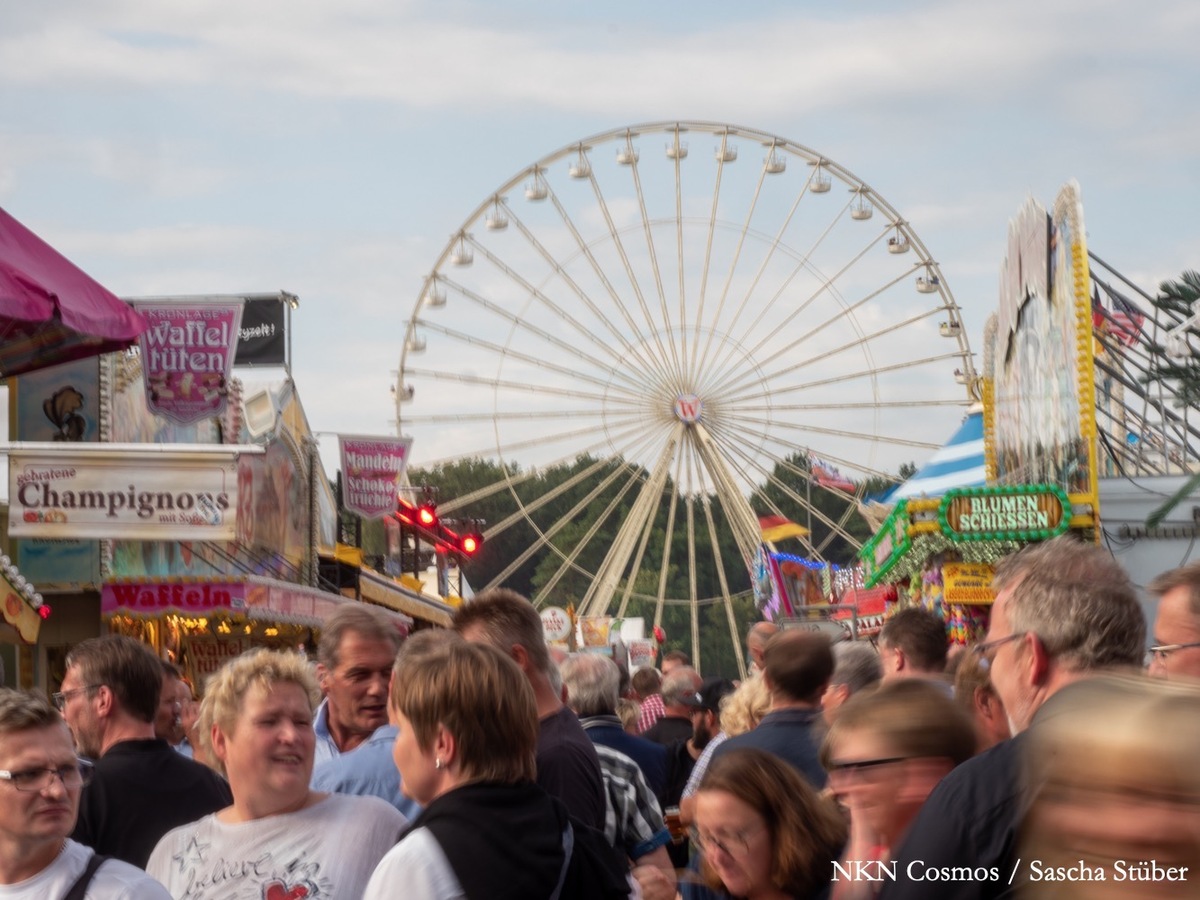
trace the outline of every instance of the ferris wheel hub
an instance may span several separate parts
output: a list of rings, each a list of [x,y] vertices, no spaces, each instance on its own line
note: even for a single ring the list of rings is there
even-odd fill
[[[677,396],[674,402],[674,414],[680,421],[689,426],[699,423],[703,419],[704,404],[701,398],[693,393],[682,393]]]

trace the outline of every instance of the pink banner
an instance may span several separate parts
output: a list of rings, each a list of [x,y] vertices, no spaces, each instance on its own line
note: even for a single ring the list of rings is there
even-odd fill
[[[136,301],[134,305],[150,324],[139,340],[145,388],[150,411],[182,425],[222,415],[227,404],[227,387],[238,339],[242,309],[242,300],[190,300],[185,303],[177,302]]]
[[[344,508],[367,519],[381,519],[395,512],[397,507],[397,490],[406,466],[412,439],[343,435],[340,438],[342,479],[342,497]]]
[[[158,583],[115,583],[102,585],[101,594],[101,613],[106,614],[122,611],[146,614],[176,610],[204,615],[217,609],[237,610],[246,608],[246,584],[239,582]]]

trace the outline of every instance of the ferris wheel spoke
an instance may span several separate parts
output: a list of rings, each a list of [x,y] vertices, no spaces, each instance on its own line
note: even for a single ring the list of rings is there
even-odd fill
[[[624,522],[620,526],[607,554],[586,592],[580,607],[593,615],[601,615],[608,609],[621,577],[625,572],[639,534],[645,530],[645,523],[654,519],[658,504],[683,427],[681,422],[670,439],[666,443]]]
[[[729,152],[729,134],[727,129],[721,136],[721,145],[716,155],[717,167],[712,195],[710,212],[708,217],[702,269],[699,278],[697,306],[694,329],[693,354],[687,360],[688,368],[686,373],[689,381],[693,383],[698,382],[699,371],[697,367],[696,350],[700,345],[701,328],[703,323],[710,268],[712,261],[714,239],[718,222],[719,203],[724,170]]]
[[[746,458],[748,469],[755,471],[795,502],[809,514],[857,548],[862,543],[855,538],[838,523],[813,504],[803,498],[788,484],[779,479],[775,472],[754,459]],[[784,460],[776,458],[775,463],[784,469],[808,478],[812,486],[823,487],[807,473]],[[854,496],[838,491],[829,490],[829,492],[844,500],[853,500]],[[735,448],[734,452],[741,456],[743,452]]]
[[[751,230],[751,223],[760,198],[767,173],[766,161],[760,171],[754,190],[725,278],[715,314],[711,320],[714,324],[720,322],[747,237]],[[693,370],[699,373],[704,371],[716,328],[708,332],[697,364]]]
[[[750,423],[764,426],[785,427],[794,430],[814,434],[818,434],[874,443],[882,440],[895,445],[934,450],[940,448],[941,443],[892,436],[884,437],[866,436],[858,432],[809,424],[790,422],[773,422],[763,419],[734,413],[729,415],[731,421]]]
[[[462,343],[487,352],[498,360],[513,359],[587,383],[604,388],[609,386],[609,382],[596,376],[549,362],[540,357],[470,335],[452,328],[434,323],[428,320],[420,320],[418,324],[428,331],[435,332]]]
[[[788,393],[791,389],[786,382],[786,377],[808,367],[851,351],[860,351],[871,342],[886,336],[893,336],[903,329],[926,320],[944,310],[937,308],[920,313],[900,322],[889,324],[870,334],[861,334],[854,340],[829,349],[821,353],[805,357],[796,363],[763,375],[759,380],[759,384],[772,383],[771,393],[775,395]],[[795,356],[793,349],[796,345],[802,343],[841,317],[835,317],[768,358],[765,363],[772,362],[782,357]],[[724,402],[739,403],[753,394],[743,393],[726,393],[732,386],[728,386],[718,394]],[[748,391],[751,385],[746,385],[743,390]]]
[[[635,188],[649,259],[649,266],[652,273],[660,304],[662,327],[669,335],[672,323],[664,287],[650,217],[647,210],[645,197],[642,187],[638,160],[634,160],[630,168]],[[682,369],[675,342],[668,339],[666,343],[671,355],[676,382],[682,384]]]
[[[657,592],[655,598],[655,609],[654,624],[656,628],[661,625],[663,608],[666,598],[667,579],[670,568],[671,550],[673,543],[675,521],[679,495],[678,489],[670,492],[662,555],[660,565]],[[677,485],[680,481],[682,466],[682,454],[677,454],[675,480]]]
[[[645,352],[648,347],[647,339],[631,315],[620,295],[599,263],[591,247],[579,231],[572,217],[562,203],[557,192],[551,189],[548,196],[574,241],[580,254],[588,261],[591,270],[601,283],[610,300],[635,338],[637,343],[632,345],[625,335],[618,330],[600,308],[555,259],[556,273],[587,306],[591,313],[603,322],[610,333],[614,334],[626,354],[639,362],[644,371],[652,371],[665,378],[667,374],[658,358]],[[652,322],[648,322],[652,335],[655,330]]]
[[[545,529],[541,528],[531,517],[527,516],[526,521],[538,536],[534,543],[519,555],[488,584],[489,588],[498,586],[526,562],[539,549],[546,548],[564,560],[566,555],[552,542],[554,537],[583,511],[627,469],[637,470],[637,466],[627,462],[620,462],[604,478],[566,513]]]
[[[658,349],[661,359],[665,361],[669,357],[664,343],[662,331],[669,323],[664,321],[661,328],[657,326],[645,299],[641,286],[626,249],[619,230],[616,226],[606,199],[594,172],[590,172],[589,179],[608,231],[611,243],[619,256],[650,333],[650,337]],[[678,373],[672,383],[678,384]],[[635,160],[633,164],[635,169],[637,164]]]
[[[766,330],[762,338],[746,352],[755,358],[773,338],[776,333],[786,333],[788,326],[822,295],[829,294],[834,285],[880,241],[881,235],[866,245],[833,275],[824,279],[821,285],[801,304],[792,310],[772,329]],[[715,368],[715,380],[721,380],[732,355],[728,351]],[[753,327],[757,327],[769,307],[782,295],[787,283],[792,280],[791,275],[756,319]],[[780,355],[779,350],[760,361],[760,366],[770,362]],[[873,295],[868,295],[856,305],[860,306]],[[852,317],[849,321],[857,331],[857,324]],[[874,293],[877,294],[886,288],[881,288]]]
[[[581,250],[601,279],[613,302],[636,340],[636,344],[631,344],[625,334],[617,328],[599,306],[566,270],[516,213],[506,203],[503,207],[511,213],[511,220],[535,251],[623,349],[631,361],[637,359],[645,370],[654,370],[658,365],[652,356],[643,356],[639,345],[644,345],[645,337],[607,278],[601,274],[593,254],[576,230],[573,222],[559,202],[556,194],[549,193],[565,225],[575,238]],[[558,316],[577,325],[582,333],[589,332],[560,304],[556,303],[493,255],[489,254],[489,259]],[[589,340],[596,341],[596,336],[589,334]]]
[[[859,402],[831,403],[781,403],[759,404],[743,402],[738,404],[738,411],[742,413],[767,411],[794,412],[830,410],[850,410],[854,409],[873,410],[938,407],[963,407],[962,399],[939,399],[931,398],[910,400],[880,400]],[[787,387],[772,391],[772,396],[787,392]]]
[[[619,507],[624,497],[639,479],[639,473],[635,471],[632,475],[621,487],[617,493],[581,538],[577,539],[574,549],[563,561],[552,577],[542,588],[534,599],[535,604],[540,605],[543,598],[552,594],[558,583],[569,569],[587,576],[592,574],[575,563],[578,557]],[[582,607],[586,608],[586,599]]]
[[[610,372],[633,385],[633,392],[643,386],[629,375],[622,356],[609,345],[597,342],[609,358],[607,362],[583,352],[578,345],[565,340],[531,323],[528,318],[512,313],[459,283],[447,278],[441,278],[440,283],[447,285],[466,298],[509,323],[514,329],[531,335],[593,366],[598,370]],[[560,307],[542,292],[531,288],[531,293],[554,311],[578,333],[586,333],[595,341],[595,335],[585,330],[578,320],[565,314]],[[479,251],[485,256],[491,255],[481,246]]]
[[[583,401],[603,402],[609,399],[603,394],[568,389],[545,384],[539,384],[487,377],[460,372],[452,372],[412,367],[407,370],[410,374],[436,381],[449,382],[464,385],[472,385],[553,396],[564,396]],[[639,396],[630,392],[630,397],[635,399]]]
[[[713,516],[709,497],[705,495],[700,499],[707,526],[710,549],[715,566],[721,596],[725,608],[731,641],[734,647],[736,661],[740,679],[746,679],[746,667],[741,648],[741,637],[735,620],[727,577],[725,571],[723,556]]]
[[[944,362],[957,359],[961,360],[961,355],[956,353],[947,353],[870,369],[862,370],[796,385],[789,388],[789,392],[793,392],[828,386],[834,384],[842,384],[864,378],[874,378],[878,375],[887,372],[901,371]]]

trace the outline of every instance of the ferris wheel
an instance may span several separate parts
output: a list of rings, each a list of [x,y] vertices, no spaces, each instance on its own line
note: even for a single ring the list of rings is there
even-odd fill
[[[870,186],[819,152],[759,130],[707,122],[662,122],[622,128],[575,142],[534,162],[486,197],[451,237],[426,280],[407,324],[395,391],[398,430],[414,438],[414,465],[428,467],[472,457],[499,462],[495,482],[442,503],[443,515],[504,493],[516,501],[513,514],[487,524],[486,540],[518,527],[529,541],[492,580],[497,585],[535,558],[543,575],[534,601],[559,603],[565,590],[581,615],[624,614],[635,599],[661,620],[664,604],[690,605],[694,657],[698,656],[698,610],[723,602],[741,665],[731,599],[750,590],[749,569],[763,540],[758,517],[780,512],[770,498],[786,497],[824,527],[824,542],[802,536],[803,554],[820,560],[834,535],[858,544],[845,527],[855,505],[832,517],[812,501],[815,493],[834,492],[853,502],[864,478],[893,476],[901,463],[927,457],[959,421],[977,379],[961,316],[943,275],[910,224]],[[569,467],[570,476],[543,490],[538,477],[552,467]]]

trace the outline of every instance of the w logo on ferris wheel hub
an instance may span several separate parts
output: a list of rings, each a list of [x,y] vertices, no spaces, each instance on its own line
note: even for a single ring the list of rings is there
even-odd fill
[[[676,399],[674,405],[674,410],[676,417],[686,424],[695,424],[701,420],[703,412],[703,402],[696,394],[680,394]]]

